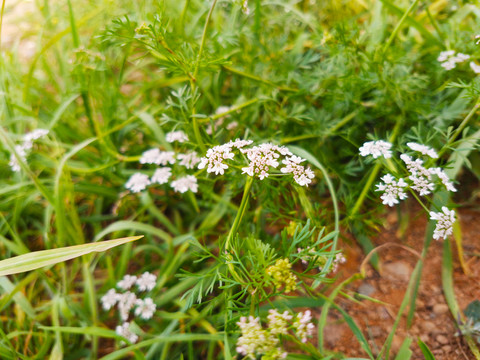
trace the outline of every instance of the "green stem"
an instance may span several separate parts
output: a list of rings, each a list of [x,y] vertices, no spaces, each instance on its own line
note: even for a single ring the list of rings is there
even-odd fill
[[[326,183],[329,190],[333,205],[334,209],[334,224],[335,234],[330,251],[333,252],[336,250],[340,229],[339,230],[340,217],[340,213],[337,199],[334,187],[326,170],[320,162],[318,162],[317,167],[319,167],[322,172],[324,176],[324,180]],[[327,273],[330,271],[330,267],[333,261],[333,257],[329,257],[324,267],[323,273]]]
[[[417,4],[418,4],[419,0],[415,0],[412,4],[406,11],[390,36],[383,50],[383,54],[384,56],[387,50],[390,46],[399,31],[403,24],[405,22],[409,15]]]
[[[196,141],[203,153],[206,149],[201,136],[198,125],[198,121],[195,116],[196,112],[195,107],[195,94],[197,78],[199,67],[200,62],[204,47],[209,23],[214,9],[217,2],[217,0],[214,0],[210,9],[207,15],[207,18],[205,23],[200,45],[199,51],[197,57],[194,67],[193,76],[190,82],[192,93],[192,124]]]
[[[424,204],[420,199],[416,193],[411,188],[410,191],[411,193],[417,201],[422,207],[426,212],[428,215],[430,212],[430,211]]]
[[[247,179],[244,190],[243,197],[233,224],[227,237],[225,244],[225,251],[228,255],[233,237],[235,236],[244,214],[247,207],[249,196],[250,190],[253,183],[253,177],[248,176]],[[241,278],[236,271],[232,263],[230,261],[228,264],[228,268],[233,277],[240,283],[244,283]]]
[[[229,66],[223,65],[222,68],[232,73],[252,80],[269,85],[278,89],[282,91],[291,92],[299,92],[299,89],[292,88],[287,86],[278,85],[275,83],[265,79],[258,77],[258,76],[247,73]]]
[[[184,33],[184,23],[187,10],[188,6],[189,6],[190,0],[186,0],[185,4],[180,17],[180,27]]]
[[[353,218],[359,210],[363,203],[367,194],[376,178],[382,166],[381,162],[377,162],[365,185],[352,210],[350,214],[350,218]],[[393,142],[397,136],[401,126],[402,121],[397,121],[394,129],[392,134],[389,139],[389,142]]]
[[[253,177],[247,175],[247,180],[244,189],[243,197],[233,224],[227,237],[225,245],[225,250],[227,253],[230,248],[231,242],[237,231],[242,219],[246,209],[248,202],[250,190],[253,183]]]
[[[203,122],[207,122],[211,120],[216,120],[220,118],[224,117],[232,113],[234,113],[241,109],[251,105],[260,101],[256,98],[251,100],[250,100],[237,106],[231,107],[229,110],[219,114],[216,114],[204,119],[199,119],[199,121]]]
[[[203,51],[206,39],[207,31],[210,20],[214,9],[217,2],[217,0],[214,0],[210,9],[208,13],[206,21],[204,27],[199,50],[196,61],[194,69],[193,76],[196,80],[197,77],[199,66],[200,61]]]

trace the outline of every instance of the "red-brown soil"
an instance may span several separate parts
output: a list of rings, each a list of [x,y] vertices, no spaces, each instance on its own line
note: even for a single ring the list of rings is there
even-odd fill
[[[412,271],[418,259],[415,255],[396,246],[380,249],[379,254],[382,265],[380,274],[369,265],[366,278],[350,284],[345,290],[351,295],[358,291],[386,303],[380,304],[365,300],[357,302],[339,296],[335,301],[353,317],[364,333],[373,351],[378,353],[385,341],[392,327],[407,286]],[[396,332],[392,349],[395,354],[407,335],[413,339],[411,347],[413,354],[412,359],[420,359],[424,358],[416,342],[420,339],[425,342],[438,360],[475,359],[462,337],[456,336],[458,332],[453,318],[447,306],[443,292],[441,275],[442,263],[442,242],[433,240],[423,269],[419,291],[416,303],[417,308],[412,326],[407,330],[405,314]],[[454,283],[456,300],[463,311],[472,300],[480,299],[480,243],[478,239],[480,232],[480,212],[466,209],[458,212],[463,239],[464,258],[470,272],[467,276],[462,270],[454,241],[452,245],[454,252]],[[420,254],[423,247],[427,216],[417,210],[410,212],[410,219],[405,235],[399,238],[398,221],[395,211],[388,214],[385,228],[374,241],[376,246],[392,242],[410,247]],[[339,313],[332,310],[325,333],[325,343],[327,347],[352,357],[368,357]],[[358,245],[353,241],[349,244],[342,244],[347,260],[340,270],[337,283],[357,272],[365,256]]]

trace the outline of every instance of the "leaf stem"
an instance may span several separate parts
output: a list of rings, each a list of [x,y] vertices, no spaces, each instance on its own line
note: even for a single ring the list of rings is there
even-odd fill
[[[419,0],[414,0],[410,7],[408,8],[402,17],[392,33],[389,38],[383,50],[383,55],[385,55],[387,50],[390,46],[399,31],[403,24],[405,22],[409,15],[417,4],[418,4]]]
[[[225,243],[225,250],[227,253],[230,248],[231,242],[238,229],[246,209],[248,203],[250,190],[253,183],[253,177],[247,175],[247,180],[244,189],[243,197],[233,224],[230,230]]]
[[[352,210],[350,214],[350,218],[353,218],[359,210],[363,203],[367,194],[376,178],[381,168],[382,164],[379,162],[377,162],[366,183]],[[401,125],[403,121],[397,121],[394,129],[392,134],[389,139],[389,142],[393,142],[397,136]]]

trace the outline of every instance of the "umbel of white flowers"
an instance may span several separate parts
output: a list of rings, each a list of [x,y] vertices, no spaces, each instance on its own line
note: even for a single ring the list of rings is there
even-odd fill
[[[126,291],[122,293],[117,293],[116,289],[110,289],[101,299],[103,309],[107,311],[116,305],[118,306],[118,310],[123,324],[116,327],[116,333],[122,336],[132,343],[138,341],[138,336],[130,331],[130,323],[127,321],[130,315],[131,310],[135,308],[134,313],[135,317],[147,320],[152,318],[156,310],[156,305],[150,297],[142,299],[137,297],[135,292],[129,291],[136,285],[138,292],[150,291],[155,287],[157,279],[155,275],[145,271],[141,276],[125,275],[123,279],[117,283],[117,287]]]
[[[194,169],[200,160],[197,153],[193,151],[185,153],[177,153],[173,151],[163,151],[157,148],[153,148],[144,152],[141,156],[139,162],[143,164],[160,165],[151,177],[140,172],[134,173],[128,180],[124,186],[133,193],[141,192],[151,185],[158,184],[167,184],[172,176],[172,169],[167,165],[174,165],[178,160],[178,164],[188,169]],[[170,182],[170,185],[175,192],[184,193],[188,191],[198,192],[197,178],[193,175],[183,175]],[[179,130],[170,132],[166,134],[166,138],[167,142],[177,142],[182,143],[188,141],[188,137],[184,132]]]
[[[33,146],[33,142],[45,136],[50,132],[46,129],[37,129],[25,134],[22,138],[22,143],[15,146],[15,151],[23,161],[26,161],[26,158]],[[13,153],[10,156],[9,166],[13,172],[19,172],[21,168],[17,158]]]
[[[378,191],[384,192],[381,196],[382,203],[386,205],[392,206],[407,198],[406,190],[409,188],[419,193],[420,196],[425,196],[430,194],[435,191],[436,184],[434,176],[438,178],[448,191],[456,192],[457,191],[453,184],[444,170],[438,167],[426,168],[423,160],[419,158],[415,159],[406,154],[401,154],[400,158],[404,163],[409,174],[408,178],[409,183],[402,178],[397,180],[393,175],[389,174],[384,175],[381,179],[383,182],[376,185]],[[452,234],[453,230],[452,226],[455,221],[455,212],[445,207],[441,207],[443,212],[438,213],[434,212],[430,212],[430,219],[437,221],[433,237],[435,239],[445,238]],[[367,156],[372,155],[374,158],[383,157],[388,159],[392,157],[392,144],[385,141],[380,140],[376,141],[366,142],[359,150],[361,156]],[[405,144],[415,152],[419,153],[432,159],[437,159],[438,155],[436,151],[430,147],[412,142]]]
[[[295,317],[287,311],[280,313],[275,309],[271,309],[267,317],[268,321],[267,328],[263,329],[259,319],[252,316],[247,317],[241,317],[237,324],[241,331],[241,336],[237,339],[236,349],[238,353],[250,359],[256,359],[258,355],[263,355],[261,359],[282,359],[286,358],[288,354],[281,346],[279,338],[280,335],[286,335],[291,331],[296,338],[300,339],[301,342],[306,343],[308,339],[314,332],[314,327],[310,310],[308,310],[304,313],[300,312]]]
[[[233,160],[235,156],[234,149],[238,150],[240,153],[245,154],[249,162],[246,167],[242,167],[242,173],[246,174],[252,177],[258,177],[261,181],[269,176],[272,169],[276,169],[280,166],[280,156],[284,157],[281,162],[284,166],[279,170],[285,174],[292,174],[296,183],[302,186],[308,186],[312,181],[315,176],[311,169],[300,164],[306,160],[294,155],[285,146],[279,146],[269,143],[265,143],[248,148],[244,147],[251,145],[253,141],[237,139],[224,144],[215,146],[207,151],[205,157],[201,158],[198,168],[203,170],[205,167],[208,173],[215,173],[215,175],[224,175],[225,171],[229,168],[228,162]]]

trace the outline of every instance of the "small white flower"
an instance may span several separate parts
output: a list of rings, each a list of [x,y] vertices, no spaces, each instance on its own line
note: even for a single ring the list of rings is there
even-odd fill
[[[434,149],[430,147],[420,144],[412,142],[410,142],[406,144],[409,148],[415,151],[419,152],[424,155],[426,155],[432,158],[438,158],[438,155]]]
[[[49,130],[45,129],[37,129],[28,133],[23,136],[23,141],[26,143],[31,143],[36,140],[37,140],[45,136],[49,133]]]
[[[391,150],[392,144],[388,142],[381,140],[375,141],[365,142],[362,147],[359,148],[360,155],[366,157],[364,156],[372,155],[375,159],[381,156],[387,159],[392,157],[392,153]]]
[[[200,162],[200,158],[199,158],[197,153],[195,152],[189,152],[191,153],[183,154],[178,154],[176,158],[180,161],[179,164],[186,167],[188,169],[192,169],[194,168],[196,164]]]
[[[337,272],[339,265],[339,264],[343,264],[346,263],[347,260],[343,254],[344,253],[337,253],[335,256],[335,258],[332,264],[332,272]]]
[[[452,182],[450,180],[448,176],[444,171],[443,169],[439,168],[430,168],[429,171],[432,175],[437,175],[438,177],[441,181],[448,191],[456,192],[457,190],[454,186]]]
[[[271,309],[267,317],[268,321],[268,327],[271,334],[278,335],[280,334],[285,335],[288,333],[288,328],[289,324],[287,323],[294,317],[287,312],[289,311],[285,311],[282,315],[275,309]]]
[[[189,190],[195,193],[198,191],[198,186],[196,177],[192,175],[188,175],[171,182],[171,187],[177,192],[184,193]]]
[[[287,354],[282,348],[278,346],[279,341],[277,336],[266,330],[262,329],[258,318],[253,318],[251,315],[248,319],[243,316],[237,324],[241,330],[242,335],[238,338],[236,349],[238,353],[252,359],[256,359],[258,355],[265,355],[261,358],[273,360],[286,358]]]
[[[161,151],[156,148],[144,152],[140,159],[140,164],[153,164],[160,165],[175,164],[175,153],[172,151]]]
[[[242,4],[242,10],[245,15],[249,15],[250,13],[250,9],[248,7],[248,0],[244,0]]]
[[[134,343],[138,340],[138,336],[132,332],[130,330],[130,325],[128,322],[124,322],[122,325],[118,325],[116,328],[116,333],[121,336],[122,336],[127,339],[130,343]]]
[[[236,139],[235,141],[231,141],[227,144],[231,147],[234,147],[238,149],[240,149],[244,147],[252,144],[254,142],[251,140]]]
[[[145,298],[144,300],[138,299],[136,303],[135,315],[140,317],[146,320],[152,318],[156,310],[156,305],[151,298]]]
[[[465,54],[461,53],[457,53],[455,56],[455,51],[451,50],[447,51],[442,51],[437,59],[437,61],[441,62],[441,66],[447,71],[451,70],[455,68],[457,63],[461,63],[469,59],[470,59],[470,55]]]
[[[16,156],[12,153],[10,156],[9,166],[10,166],[12,171],[17,172],[19,172],[21,169],[20,165]],[[15,145],[15,150],[19,157],[25,162],[26,162],[26,158],[27,154],[26,149],[23,145]]]
[[[155,287],[157,278],[155,275],[148,272],[144,272],[136,281],[136,284],[140,292],[141,291],[150,291]]]
[[[282,147],[268,143],[264,143],[247,149],[241,149],[241,152],[246,154],[248,159],[250,160],[249,166],[242,168],[242,173],[246,173],[250,176],[257,176],[261,180],[269,176],[270,167],[277,168],[279,165],[278,158],[282,155],[292,155],[288,148],[281,146]]]
[[[453,50],[450,50],[446,51],[442,51],[439,55],[437,59],[438,62],[443,62],[447,60],[448,60],[448,58],[455,55],[455,51]]]
[[[236,350],[239,354],[255,359],[255,353],[260,344],[265,341],[267,336],[266,332],[262,328],[259,322],[259,318],[253,318],[251,315],[248,320],[248,322],[246,317],[241,317],[239,322],[236,323],[241,328],[242,336],[238,338]]]
[[[119,294],[118,299],[118,307],[120,314],[121,319],[124,321],[128,320],[130,310],[133,308],[137,300],[137,298],[135,294],[129,291],[126,292],[122,294]]]
[[[230,123],[226,126],[226,129],[231,131],[232,130],[233,130],[238,127],[238,122],[236,121],[234,121]]]
[[[222,114],[228,112],[231,108],[228,106],[220,106],[216,109],[215,114],[217,115]],[[228,116],[228,115],[229,114],[225,115]]]
[[[171,169],[168,167],[161,167],[157,169],[156,169],[151,179],[151,183],[163,184],[168,182],[168,181],[171,176]]]
[[[224,161],[233,159],[234,155],[231,151],[232,150],[229,144],[219,145],[207,150],[206,157],[200,159],[200,163],[197,168],[202,169],[207,167],[207,172],[210,173],[214,172],[216,176],[219,174],[223,175],[228,166]]]
[[[111,309],[117,302],[119,298],[119,296],[114,289],[110,289],[103,297],[102,295],[101,301],[103,309],[107,311]]]
[[[435,185],[436,184],[432,183],[427,177],[412,175],[408,177],[413,183],[414,184],[410,187],[415,191],[419,192],[419,195],[423,196],[428,195],[434,191]]]
[[[452,59],[451,59],[447,61],[441,64],[441,65],[445,70],[449,71],[455,68],[456,66],[456,62]]]
[[[408,195],[404,192],[404,188],[408,186],[406,182],[401,178],[397,182],[391,174],[387,174],[381,178],[385,182],[376,185],[377,187],[377,191],[381,191],[385,192],[381,195],[382,203],[386,205],[392,206],[399,203],[399,199],[404,200]]]
[[[125,185],[125,187],[134,193],[136,193],[144,190],[147,186],[151,184],[149,177],[147,175],[140,173],[134,173],[129,179]]]
[[[437,240],[441,238],[445,239],[445,238],[453,233],[453,224],[455,221],[455,210],[449,210],[447,207],[443,206],[442,209],[443,212],[430,212],[430,219],[437,221],[433,236],[434,239]]]
[[[404,161],[406,165],[408,170],[412,174],[408,177],[414,184],[410,187],[416,191],[422,196],[430,194],[434,190],[435,184],[431,180],[431,175],[430,171],[423,166],[423,161],[420,159],[412,160],[412,158],[405,154],[401,154],[400,158]]]
[[[312,318],[310,309],[309,311],[308,309],[305,313],[300,312],[297,316],[295,321],[293,325],[296,331],[296,334],[298,338],[300,338],[303,343],[307,343],[307,337],[312,335],[315,327],[311,322]]]
[[[189,140],[186,134],[182,131],[173,131],[166,134],[166,141],[170,143],[177,141],[181,143],[182,143]]]
[[[470,59],[470,55],[465,54],[461,53],[457,53],[456,58],[458,62],[463,62]]]
[[[479,74],[480,74],[480,65],[478,65],[474,62],[473,61],[469,63],[471,64],[469,64],[471,68],[474,72],[474,73]]]
[[[118,287],[124,290],[128,290],[136,283],[137,279],[137,277],[136,276],[128,275],[128,274],[124,276],[122,280],[117,283],[117,287]]]
[[[283,173],[292,173],[296,182],[301,186],[307,186],[311,183],[313,178],[315,177],[313,172],[310,168],[306,168],[299,164],[306,160],[294,155],[293,155],[285,159],[281,162],[286,166],[279,170]]]

